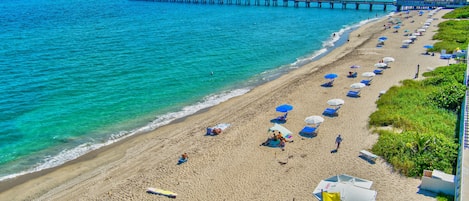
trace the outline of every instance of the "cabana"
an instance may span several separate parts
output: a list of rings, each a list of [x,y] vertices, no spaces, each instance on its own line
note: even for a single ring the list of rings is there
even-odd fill
[[[370,190],[371,186],[373,182],[368,180],[363,179],[351,176],[344,174],[340,174],[342,175],[337,175],[326,179],[321,181],[313,192],[313,196],[315,196],[318,200],[322,201],[327,199],[323,199],[323,192],[332,193],[339,193],[341,201],[375,201],[376,199],[377,192],[373,190]]]

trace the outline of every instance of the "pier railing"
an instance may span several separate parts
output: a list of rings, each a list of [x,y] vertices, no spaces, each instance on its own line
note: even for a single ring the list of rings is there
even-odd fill
[[[334,8],[336,4],[337,5],[341,5],[345,9],[349,4],[355,5],[355,9],[359,9],[359,6],[364,4],[369,5],[369,9],[372,10],[374,5],[383,5],[385,11],[387,5],[396,5],[396,0],[148,0],[146,1],[165,2],[190,3],[197,4],[202,4],[239,5],[254,5],[258,6],[262,5],[267,6],[279,6],[279,2],[282,2],[281,6],[287,7],[291,5],[295,7],[300,7],[300,4],[304,5],[304,7],[310,7],[314,4],[321,8],[323,3],[328,4],[330,8]]]
[[[466,94],[463,102],[461,108],[460,118],[459,141],[459,147],[457,163],[455,181],[455,201],[461,201],[465,200],[469,198],[469,181],[466,180],[469,179],[469,172],[464,170],[469,168],[469,114],[469,90],[466,89]],[[466,52],[466,70],[464,82],[465,85],[468,86],[469,80],[469,51]],[[469,44],[467,49],[469,50]]]

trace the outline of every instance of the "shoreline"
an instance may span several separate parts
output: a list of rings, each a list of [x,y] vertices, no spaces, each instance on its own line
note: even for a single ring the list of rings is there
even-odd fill
[[[323,82],[322,74],[333,70],[340,75],[341,82],[350,81],[344,78],[349,66],[342,59],[347,56],[358,57],[362,54],[352,52],[366,47],[367,43],[374,43],[374,38],[379,37],[381,26],[373,26],[386,20],[386,18],[362,26],[350,33],[350,42],[336,48],[320,59],[288,73],[274,80],[256,87],[246,94],[236,97],[207,109],[207,111],[199,112],[159,128],[149,133],[136,135],[103,149],[87,154],[91,158],[81,157],[71,162],[50,170],[47,174],[36,178],[25,178],[23,182],[2,193],[12,200],[21,199],[15,196],[24,189],[31,189],[30,194],[23,199],[39,198],[52,200],[64,198],[76,199],[81,195],[85,199],[115,199],[114,195],[121,199],[142,198],[149,196],[153,199],[158,199],[155,195],[147,195],[142,188],[143,184],[164,188],[177,189],[181,194],[187,186],[187,192],[197,193],[204,186],[188,187],[195,183],[211,183],[212,179],[203,179],[199,176],[206,176],[215,178],[237,178],[233,175],[246,173],[243,167],[241,173],[224,166],[222,162],[229,164],[244,164],[256,170],[257,161],[265,166],[277,168],[279,164],[274,164],[255,157],[250,157],[248,161],[237,152],[231,153],[234,159],[228,160],[222,156],[230,147],[238,152],[241,147],[247,151],[271,158],[273,151],[277,155],[289,155],[292,146],[294,164],[296,158],[308,158],[302,156],[303,147],[296,144],[307,146],[309,143],[324,147],[333,147],[331,140],[319,139],[326,133],[332,133],[334,125],[321,125],[318,138],[299,140],[296,133],[303,125],[304,114],[299,115],[300,111],[314,111],[318,114],[326,106],[325,102],[313,102],[317,106],[310,107],[297,103],[286,125],[295,134],[295,142],[287,145],[287,152],[280,152],[276,149],[261,148],[251,145],[260,143],[268,135],[264,132],[271,124],[268,120],[278,115],[272,110],[277,104],[297,102],[305,99],[302,103],[308,104],[309,100],[314,100],[313,91],[325,96],[335,91],[342,91],[336,95],[344,94],[348,89],[349,84],[337,85],[330,89],[319,88],[317,84],[311,85],[307,84]],[[221,122],[233,123],[222,135],[215,137],[202,136],[206,127],[214,125]],[[114,187],[108,185],[101,191],[88,186],[96,186],[114,180],[126,187],[141,190],[128,192],[112,191]],[[361,138],[365,140],[359,147],[369,147],[377,139],[377,135],[369,135],[369,131],[363,127],[357,127],[364,133]],[[190,163],[174,167],[175,162],[179,154],[187,150],[191,157]],[[357,103],[361,100],[346,100],[342,113],[353,114],[348,107],[349,102]],[[396,80],[404,76],[396,72],[391,83],[381,84],[384,86],[397,84]],[[214,195],[222,199],[234,196],[217,191]],[[340,123],[341,117],[326,120],[325,124]],[[203,195],[191,197],[181,197],[186,200],[204,200]],[[239,192],[222,185],[219,180],[215,189],[226,188],[231,192]],[[169,178],[180,175],[188,179],[180,178],[177,184]],[[362,109],[357,106],[358,111],[373,111],[375,106]],[[151,177],[152,173],[162,173],[169,176]],[[369,92],[373,85],[369,88],[364,88],[363,94],[370,96]],[[377,182],[374,178],[361,175],[354,175]],[[253,137],[248,143],[237,138]],[[213,170],[215,177],[205,171],[204,167]],[[310,195],[317,182],[310,182]],[[212,165],[225,170],[218,173],[218,169],[211,169]],[[81,194],[91,190],[97,192],[90,195]],[[79,191],[68,194],[68,192],[78,187]],[[153,152],[161,152],[165,154],[153,156]],[[130,163],[145,163],[142,167]],[[379,164],[385,170],[389,170],[385,164]],[[157,158],[154,162],[146,162],[153,157]],[[250,182],[246,182],[248,187],[255,189]],[[252,199],[263,200],[263,195]],[[376,56],[372,60],[379,60],[382,56]],[[351,119],[346,116],[344,120],[352,121],[354,114]],[[190,169],[199,172],[191,175]],[[265,173],[255,170],[260,175],[265,176]],[[299,163],[297,165],[307,167],[306,164]],[[296,86],[305,88],[297,91]],[[410,179],[411,185],[417,182]],[[379,82],[381,76],[374,79]],[[335,134],[330,134],[329,138],[333,138]],[[385,71],[392,71],[396,65],[392,68]],[[122,186],[116,189],[125,190]],[[241,192],[249,192],[248,188]],[[376,99],[377,93],[371,99]],[[259,115],[259,109],[264,113]],[[359,119],[366,121],[367,117]],[[398,175],[391,176],[400,179]],[[304,95],[305,90],[310,94]],[[354,151],[357,148],[348,148]],[[0,190],[3,183],[0,181]],[[345,143],[350,139],[345,138]],[[379,50],[372,50],[379,53]]]
[[[319,60],[336,49],[347,43],[347,39],[352,32],[357,29],[366,24],[375,22],[388,17],[390,15],[386,15],[381,18],[375,18],[361,21],[355,24],[343,28],[334,33],[339,33],[339,37],[335,40],[327,39],[325,42],[333,45],[329,46],[324,46],[320,49],[311,53],[306,57],[300,57],[296,61],[289,64],[282,65],[281,70],[275,73],[276,75],[272,76],[268,76],[268,79],[261,81],[256,81],[254,85],[248,85],[241,88],[234,88],[230,87],[230,93],[225,93],[225,91],[215,94],[210,94],[205,97],[217,96],[221,94],[225,94],[224,96],[229,97],[228,100],[234,97],[241,96],[248,92],[254,88],[276,79],[290,72],[309,64],[310,63]],[[114,139],[112,141],[117,140],[108,145],[103,145],[108,143],[106,142],[102,143],[98,143],[99,147],[88,152],[74,159],[66,161],[59,165],[42,169],[37,171],[30,172],[26,171],[27,173],[19,172],[17,176],[9,178],[0,180],[0,192],[7,190],[11,187],[10,183],[17,183],[19,184],[31,178],[35,178],[45,173],[51,172],[61,166],[66,165],[73,164],[75,160],[81,161],[91,158],[87,155],[97,155],[92,153],[104,148],[104,149],[112,147],[113,144],[118,143],[132,137],[149,133],[159,128],[159,127],[183,121],[189,116],[196,115],[207,111],[211,108],[219,104],[220,103],[215,104],[204,108],[186,116],[180,117],[172,120],[168,123],[163,122],[156,125],[156,128],[152,128],[154,124],[148,124],[128,131],[129,133]],[[160,116],[151,122],[157,122],[158,119],[169,114],[182,112],[180,110],[178,111],[170,112]],[[240,94],[235,92],[232,96],[234,91],[240,91],[247,91]],[[198,104],[192,104],[187,107],[196,107]],[[296,66],[293,68],[287,66]]]

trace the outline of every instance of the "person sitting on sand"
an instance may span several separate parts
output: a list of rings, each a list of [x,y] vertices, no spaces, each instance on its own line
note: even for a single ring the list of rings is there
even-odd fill
[[[282,149],[283,152],[285,150],[285,146],[286,142],[287,142],[285,138],[281,137],[280,140],[280,144],[279,145]]]
[[[187,153],[183,153],[179,159],[178,161],[178,165],[183,164],[183,163],[187,162],[188,158],[188,157]]]
[[[276,136],[275,140],[281,140],[283,137],[280,131]]]

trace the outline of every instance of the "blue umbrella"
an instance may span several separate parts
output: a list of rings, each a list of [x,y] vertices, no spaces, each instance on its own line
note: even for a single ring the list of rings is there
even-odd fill
[[[284,105],[277,106],[276,109],[277,112],[287,112],[293,109],[293,106],[286,104],[282,104]]]
[[[399,29],[401,27],[398,25],[393,27],[395,29]]]
[[[387,40],[387,37],[386,36],[382,36],[378,39],[380,40],[384,40],[382,41]]]
[[[326,74],[324,77],[327,79],[334,79],[338,77],[338,75],[336,74]]]
[[[423,47],[427,49],[430,49],[434,47],[431,45],[424,45]]]

